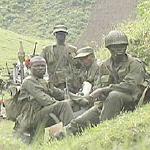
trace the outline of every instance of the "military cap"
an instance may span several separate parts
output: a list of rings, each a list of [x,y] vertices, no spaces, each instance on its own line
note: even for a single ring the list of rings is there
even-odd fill
[[[68,34],[68,30],[66,26],[62,25],[58,25],[54,27],[53,30],[53,34],[54,34],[58,32],[64,32]]]
[[[86,57],[87,56],[90,54],[94,53],[93,48],[88,46],[83,48],[82,48],[77,51],[77,54],[74,58]]]

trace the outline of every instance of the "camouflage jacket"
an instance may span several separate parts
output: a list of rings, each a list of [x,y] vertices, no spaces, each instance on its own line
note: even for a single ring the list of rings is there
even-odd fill
[[[99,59],[95,59],[94,61],[88,69],[81,71],[83,72],[82,75],[82,84],[85,80],[86,81],[92,84],[92,90],[94,88],[95,90],[96,86],[96,85],[100,72],[99,67],[100,69],[100,60]]]
[[[62,96],[62,100],[64,98],[62,91],[58,89],[49,89],[46,81],[45,80],[36,78],[32,75],[29,76],[25,78],[21,87],[19,96],[18,97],[18,102],[22,102],[24,105],[22,108],[21,112],[17,119],[18,122],[22,128],[26,128],[31,126],[34,124],[34,120],[37,112],[41,110],[44,107],[52,104],[56,102],[56,99],[50,95],[55,93],[55,94]],[[53,91],[54,93],[52,93]]]
[[[73,88],[77,86],[78,86],[76,82],[76,66],[78,62],[74,58],[76,54],[76,48],[71,45],[65,44],[67,45],[51,45],[47,46],[42,50],[41,55],[41,56],[45,58],[47,65],[47,69],[49,76],[49,81],[55,85],[57,88],[58,86],[58,85],[63,83],[64,85],[66,82],[66,77],[68,81],[68,82]]]
[[[112,90],[120,91],[131,95],[135,101],[136,100],[141,96],[145,83],[145,70],[141,62],[137,59],[129,55],[127,55],[127,61],[124,61],[120,67],[116,70],[113,66],[112,59],[110,58],[104,62],[100,65],[100,74],[99,78],[97,82],[97,86],[100,87],[110,86]]]

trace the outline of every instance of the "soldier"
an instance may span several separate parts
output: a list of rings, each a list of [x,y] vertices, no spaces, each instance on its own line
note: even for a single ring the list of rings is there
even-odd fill
[[[68,103],[63,101],[59,102],[54,98],[49,95],[49,91],[46,83],[43,79],[43,75],[45,74],[46,68],[46,64],[45,59],[40,56],[35,56],[31,59],[30,63],[30,67],[31,75],[24,79],[23,83],[21,87],[19,96],[18,97],[18,103],[22,103],[23,107],[22,108],[19,116],[17,117],[14,129],[15,129],[17,135],[23,137],[25,137],[22,135],[26,132],[29,132],[30,136],[30,138],[29,142],[30,142],[40,129],[44,131],[44,128],[52,125],[56,123],[55,121],[59,121],[63,122],[63,125],[67,125],[73,117],[73,113],[71,108],[69,104]],[[42,127],[40,126],[43,125]]]
[[[105,120],[110,119],[118,115],[121,111],[126,110],[133,110],[135,106],[138,102],[141,96],[143,96],[144,85],[145,77],[145,71],[140,61],[137,59],[127,54],[126,51],[128,45],[128,41],[127,37],[123,32],[117,31],[111,31],[107,36],[105,39],[105,45],[108,49],[111,55],[112,56],[101,64],[100,68],[99,85],[101,87],[91,93],[87,98],[90,102],[92,102],[98,99],[99,100],[103,101],[103,105],[102,112],[99,108],[98,105],[93,107],[80,116],[72,120],[64,129],[64,131],[59,132],[55,134],[55,138],[60,138],[66,134],[72,133],[75,134],[80,131],[81,131],[90,124],[95,125]]]
[[[46,61],[47,65],[47,69],[49,76],[49,82],[53,84],[54,84],[54,86],[63,90],[66,88],[69,88],[69,91],[74,92],[75,92],[78,90],[79,82],[78,84],[75,78],[76,78],[76,67],[75,67],[77,64],[76,60],[72,59],[75,57],[76,53],[76,48],[73,46],[65,43],[66,37],[68,35],[68,31],[66,26],[62,25],[58,25],[54,27],[53,33],[56,39],[56,44],[52,45],[49,45],[44,48],[41,54],[41,55]]]
[[[82,84],[82,88],[76,95],[78,96],[72,95],[74,96],[70,95],[70,99],[71,97],[73,104],[72,102],[72,106],[74,113],[75,117],[82,113],[91,107],[91,106],[88,105],[88,101],[87,101],[84,99],[82,99],[82,96],[86,96],[90,94],[96,86],[96,84],[95,84],[98,78],[100,72],[99,68],[100,60],[96,59],[94,53],[94,51],[92,47],[87,46],[87,47],[82,48],[77,51],[77,56],[76,54],[75,59],[79,59],[80,63],[81,62],[82,67],[81,74],[80,72],[81,76],[80,82],[84,84]],[[78,97],[81,96],[81,98]]]
[[[95,85],[93,84],[95,84],[99,74],[99,70],[100,60],[95,58],[94,51],[92,47],[87,46],[87,47],[82,48],[77,51],[77,56],[76,54],[75,58],[78,58],[83,66],[84,68],[85,66],[85,70],[83,69],[82,81],[83,85],[82,86],[83,90],[82,88],[82,93],[83,95],[87,95],[91,92]]]

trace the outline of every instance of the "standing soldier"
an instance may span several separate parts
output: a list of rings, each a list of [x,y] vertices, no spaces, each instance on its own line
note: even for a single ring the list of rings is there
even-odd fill
[[[66,91],[76,92],[78,88],[79,84],[77,82],[75,78],[76,78],[76,60],[72,59],[75,57],[76,53],[76,48],[73,46],[65,43],[66,37],[68,35],[68,31],[66,26],[62,25],[58,25],[54,27],[53,34],[55,36],[56,40],[56,44],[46,46],[42,51],[41,56],[46,60],[47,66],[47,71],[49,75],[49,82],[53,84],[54,86],[63,90],[66,88]]]

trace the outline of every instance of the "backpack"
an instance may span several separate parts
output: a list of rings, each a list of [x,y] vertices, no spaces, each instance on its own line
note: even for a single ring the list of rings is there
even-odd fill
[[[24,101],[18,101],[18,97],[20,93],[20,90],[16,92],[16,94],[9,99],[4,101],[4,103],[6,110],[7,119],[11,120],[12,121],[16,121],[16,119],[20,113],[24,104]]]

